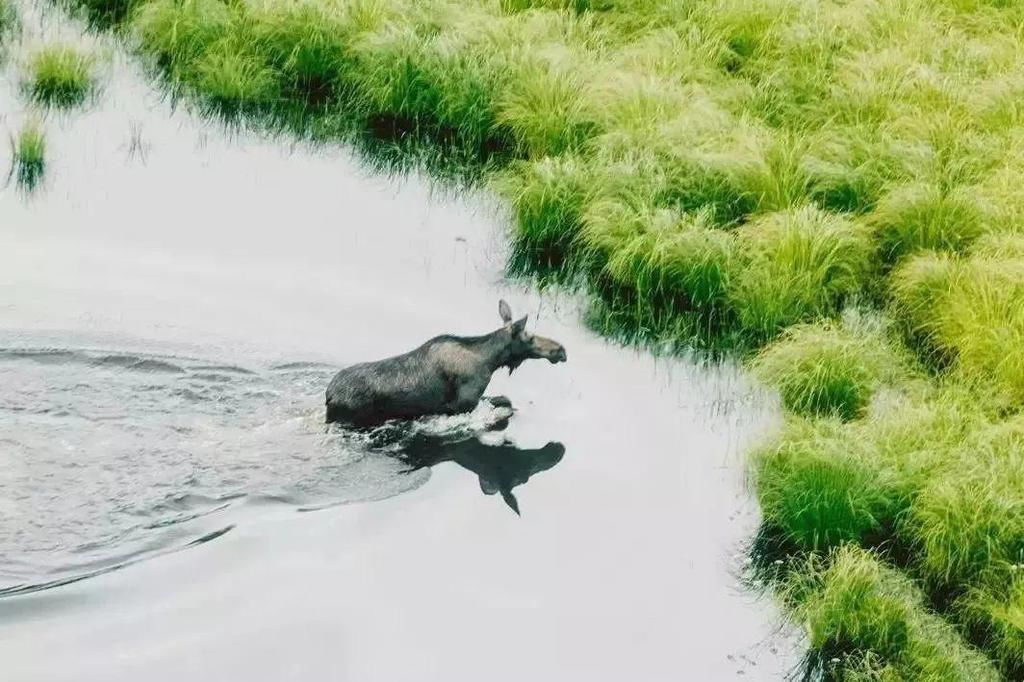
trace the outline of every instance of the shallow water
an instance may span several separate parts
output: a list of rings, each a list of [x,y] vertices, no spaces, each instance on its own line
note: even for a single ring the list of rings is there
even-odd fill
[[[487,195],[448,196],[420,177],[387,178],[370,173],[344,149],[307,149],[221,128],[170,106],[123,55],[111,47],[101,98],[85,110],[47,118],[50,163],[44,185],[28,196],[10,184],[0,194],[0,653],[5,680],[236,679],[273,680],[591,679],[777,679],[795,659],[772,604],[738,587],[743,546],[757,525],[756,508],[744,488],[742,448],[776,419],[775,409],[732,368],[661,359],[608,344],[582,328],[573,297],[537,293],[503,280],[505,216]],[[441,332],[477,334],[498,326],[497,300],[504,295],[537,332],[565,343],[567,364],[527,363],[511,376],[497,375],[489,393],[509,395],[516,409],[510,420],[484,407],[468,417],[424,421],[367,438],[324,428],[320,410],[325,383],[338,366],[404,351]],[[9,66],[0,93],[3,125],[14,131],[25,114]],[[27,20],[28,40],[78,29],[35,11]]]

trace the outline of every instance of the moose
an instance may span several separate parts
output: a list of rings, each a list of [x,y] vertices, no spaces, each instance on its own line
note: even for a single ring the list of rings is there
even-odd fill
[[[530,334],[526,330],[527,316],[513,322],[511,310],[507,302],[501,299],[498,310],[504,326],[488,334],[474,337],[446,335],[437,336],[410,352],[378,361],[357,364],[338,371],[326,389],[326,421],[358,428],[374,427],[393,419],[411,419],[431,415],[452,415],[472,411],[482,397],[494,372],[504,366],[511,373],[526,359],[546,359],[553,364],[567,361],[565,348],[554,340]],[[510,406],[508,399],[496,398],[491,401],[496,405]]]

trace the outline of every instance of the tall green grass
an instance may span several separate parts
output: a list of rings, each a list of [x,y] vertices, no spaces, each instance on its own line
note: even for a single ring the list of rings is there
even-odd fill
[[[1024,502],[1012,441],[1016,414],[1024,410],[1024,165],[1019,150],[1024,137],[1024,4],[984,0],[849,0],[277,0],[223,3],[216,0],[79,0],[92,16],[112,21],[137,44],[169,86],[218,113],[313,136],[385,137],[390,159],[453,160],[487,179],[512,208],[512,269],[583,287],[595,298],[588,319],[601,331],[621,338],[729,349],[751,359],[756,374],[779,389],[788,417],[783,431],[753,454],[755,482],[766,524],[819,587],[793,593],[814,623],[813,646],[842,652],[834,675],[859,679],[985,679],[990,674],[937,617],[925,614],[913,580],[942,616],[1013,675],[1020,639],[1019,594],[1008,586],[1020,547],[1019,508]],[[892,325],[871,326],[878,310]],[[868,310],[856,320],[843,310]]]
[[[909,262],[894,275],[894,301],[916,333],[926,339],[929,345],[946,356],[960,374],[989,381],[994,390],[1001,391],[1012,404],[1019,404],[1024,398],[1024,259],[1024,235],[992,235],[979,241],[970,256],[956,258],[924,254]]]
[[[52,44],[44,47],[32,53],[27,59],[23,84],[24,88],[32,99],[40,104],[67,107],[81,104],[96,87],[95,64],[94,56],[69,45]]]
[[[999,680],[1000,676],[985,657],[966,643],[952,627],[927,610],[924,597],[911,581],[885,565],[870,553],[847,545],[834,552],[825,561],[811,560],[796,578],[790,594],[797,598],[797,617],[805,626],[815,666],[830,677],[864,679],[980,682],[984,680]]]
[[[827,213],[810,205],[767,215],[739,229],[737,238],[743,254],[743,266],[729,294],[744,331],[760,341],[768,340],[788,325],[835,314],[845,302],[853,300],[863,292],[871,268],[871,242],[865,231],[847,219]]]
[[[806,416],[835,416],[845,420],[855,419],[864,413],[872,397],[879,389],[896,383],[908,373],[899,351],[888,337],[882,323],[850,310],[841,326],[828,323],[797,325],[789,328],[780,340],[765,348],[752,363],[755,375],[779,390],[784,406],[794,413]]]
[[[16,18],[15,10],[10,0],[0,0],[0,58],[4,57],[3,47],[7,34],[11,31],[15,24]]]
[[[12,141],[13,174],[19,185],[26,189],[31,190],[42,180],[46,165],[46,145],[45,136],[41,124],[35,120],[29,120],[22,127]]]

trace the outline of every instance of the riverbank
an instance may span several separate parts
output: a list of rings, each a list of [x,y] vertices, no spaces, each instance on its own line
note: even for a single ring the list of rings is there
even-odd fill
[[[1024,604],[1018,569],[1024,561],[1024,467],[1019,411],[1024,394],[1024,247],[1017,231],[1024,208],[1018,143],[1024,130],[1017,101],[1024,84],[1020,8],[993,3],[741,1],[465,2],[374,0],[224,4],[215,0],[83,1],[94,24],[112,27],[137,44],[170,89],[196,97],[209,112],[315,138],[383,136],[399,149],[434,149],[499,190],[515,212],[512,263],[520,270],[583,282],[596,301],[589,316],[595,328],[623,339],[746,354],[763,378],[779,388],[790,415],[781,434],[753,453],[755,483],[765,519],[762,564],[809,633],[818,663],[828,671],[922,679],[978,679],[987,675],[1019,676],[1024,643],[1018,615]]]

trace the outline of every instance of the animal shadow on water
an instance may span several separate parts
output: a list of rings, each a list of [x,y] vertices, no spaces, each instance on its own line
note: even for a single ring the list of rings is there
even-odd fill
[[[531,476],[554,467],[562,460],[566,448],[559,442],[550,442],[539,448],[520,448],[510,443],[488,444],[473,436],[456,440],[427,434],[415,434],[402,448],[398,455],[413,471],[451,461],[477,475],[482,492],[487,495],[499,493],[508,506],[519,516],[520,508],[512,489],[527,482]]]

